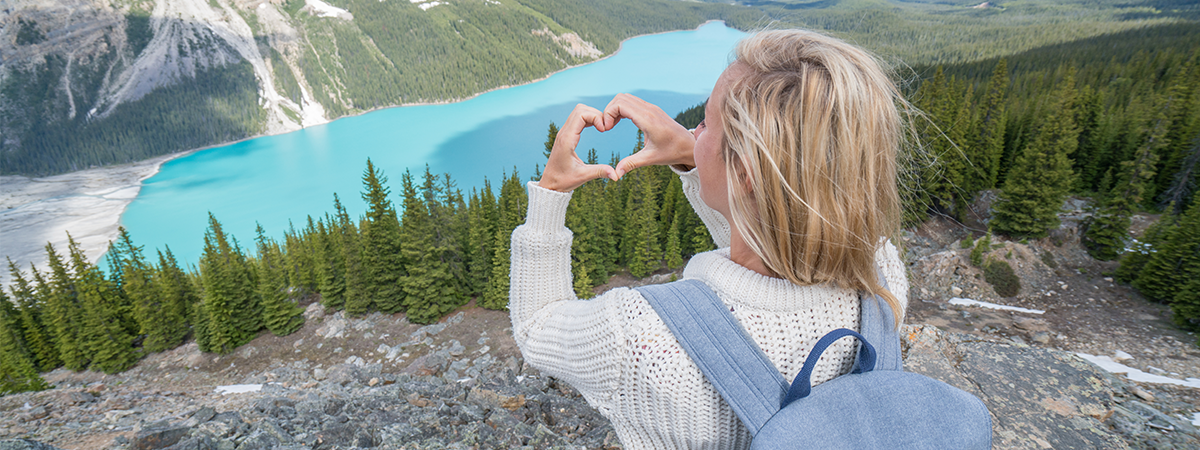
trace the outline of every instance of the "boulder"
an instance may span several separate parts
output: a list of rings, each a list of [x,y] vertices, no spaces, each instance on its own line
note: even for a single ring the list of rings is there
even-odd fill
[[[446,365],[446,359],[435,354],[430,354],[419,357],[403,370],[402,372],[416,376],[435,376],[445,369]]]
[[[0,450],[62,450],[57,447],[36,441],[24,439],[5,439],[0,441]]]
[[[155,450],[165,448],[176,444],[190,431],[190,427],[179,426],[174,427],[156,428],[143,430],[137,433],[133,441],[133,449],[138,450]]]
[[[326,375],[326,382],[341,385],[345,385],[352,382],[364,382],[363,377],[358,367],[354,364],[339,364],[329,369]]]

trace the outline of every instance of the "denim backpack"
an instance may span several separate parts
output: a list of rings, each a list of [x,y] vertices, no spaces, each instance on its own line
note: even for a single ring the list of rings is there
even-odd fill
[[[802,369],[790,386],[715,293],[703,282],[692,279],[638,288],[680,343],[684,349],[753,435],[751,449],[821,448],[866,449],[991,449],[992,432],[991,417],[981,400],[944,382],[902,370],[899,338],[889,306],[878,296],[862,299],[860,327],[862,334],[843,328],[833,330],[820,339],[809,354]],[[852,336],[861,342],[852,372],[812,388],[809,380],[820,356],[836,339]]]

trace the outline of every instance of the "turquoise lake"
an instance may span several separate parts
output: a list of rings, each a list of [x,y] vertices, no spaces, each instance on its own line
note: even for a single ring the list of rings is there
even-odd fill
[[[746,34],[714,21],[695,30],[644,36],[627,40],[617,54],[597,62],[563,71],[541,81],[486,93],[465,101],[450,104],[388,108],[281,135],[262,137],[202,151],[164,163],[159,173],[145,181],[140,193],[120,219],[136,241],[150,252],[168,245],[182,264],[198,264],[209,211],[246,247],[252,246],[257,221],[271,237],[280,239],[291,221],[300,229],[310,214],[315,218],[332,211],[333,193],[337,194],[353,218],[364,213],[361,178],[368,158],[388,176],[394,204],[400,204],[400,181],[405,170],[410,170],[419,183],[427,163],[434,174],[449,173],[466,195],[473,188],[481,187],[486,176],[497,191],[502,176],[515,170],[526,180],[544,160],[543,147],[549,123],[561,124],[576,103],[584,103],[602,110],[614,94],[628,92],[661,106],[670,116],[705,100],[730,59],[734,45]],[[581,156],[594,147],[604,163],[614,154],[628,155],[635,144],[636,127],[624,120],[620,126],[604,134],[588,129],[578,149]]]

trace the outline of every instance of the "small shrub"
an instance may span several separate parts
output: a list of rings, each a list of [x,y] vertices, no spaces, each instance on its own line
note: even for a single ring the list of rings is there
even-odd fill
[[[973,246],[974,242],[974,241],[971,235],[968,235],[967,237],[960,242],[960,247],[963,249],[971,248]]]
[[[1020,287],[1020,280],[1015,274],[1010,264],[1005,261],[988,259],[984,267],[984,276],[986,281],[991,284],[996,293],[1002,297],[1012,297],[1018,294]]]
[[[1011,259],[1013,255],[1012,251],[1010,250],[1006,252],[1005,259]]]
[[[970,260],[973,266],[981,267],[983,262],[983,256],[991,247],[991,237],[990,233],[977,240],[970,255]]]
[[[1057,269],[1058,265],[1053,255],[1049,252],[1042,252],[1040,255],[1042,262],[1048,267],[1053,269]]]

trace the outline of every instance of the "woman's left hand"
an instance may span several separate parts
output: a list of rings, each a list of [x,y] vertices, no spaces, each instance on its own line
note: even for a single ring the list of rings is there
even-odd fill
[[[538,185],[544,188],[562,192],[571,191],[591,180],[604,177],[616,180],[618,176],[614,168],[606,164],[586,164],[580,159],[575,150],[579,142],[582,131],[588,127],[594,127],[601,132],[605,131],[602,112],[594,108],[579,103],[570,114],[557,134],[550,156]]]

